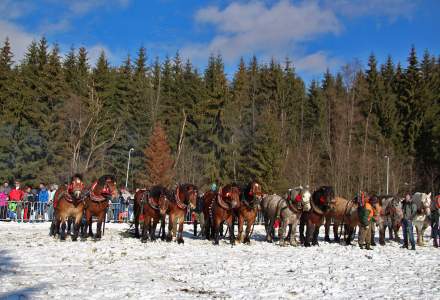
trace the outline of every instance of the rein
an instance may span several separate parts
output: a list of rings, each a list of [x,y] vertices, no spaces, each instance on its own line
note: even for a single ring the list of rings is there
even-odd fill
[[[217,196],[217,202],[220,207],[226,210],[230,210],[231,209],[228,204],[224,201],[222,195],[221,197],[220,192]]]

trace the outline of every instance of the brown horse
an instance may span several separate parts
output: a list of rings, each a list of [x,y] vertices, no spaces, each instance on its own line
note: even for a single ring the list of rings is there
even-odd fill
[[[263,195],[260,184],[254,180],[252,181],[242,190],[239,207],[235,209],[235,213],[238,217],[238,231],[237,242],[250,243],[251,228],[252,230],[257,216],[257,214],[260,209],[260,205]],[[243,239],[243,227],[246,220],[246,231]]]
[[[151,190],[140,190],[135,194],[134,201],[134,214],[135,232],[135,236],[139,238],[139,219],[141,214],[143,217],[142,242],[146,242],[150,238],[153,242],[156,238],[155,233],[158,222],[164,218],[168,209],[169,201],[166,189],[160,185],[151,187]]]
[[[221,188],[220,188],[212,204],[208,218],[211,218],[212,231],[214,235],[214,244],[219,245],[219,235],[220,225],[224,222],[226,222],[228,226],[230,234],[230,241],[231,245],[235,245],[235,239],[233,226],[234,216],[234,210],[239,207],[240,203],[240,188],[235,185],[229,184]]]
[[[64,186],[57,190],[54,196],[54,220],[52,221],[50,234],[54,236],[60,231],[60,223],[61,225],[60,239],[65,241],[66,235],[66,223],[69,218],[73,218],[74,224],[74,233],[72,237],[72,241],[76,241],[78,237],[79,231],[81,224],[84,208],[84,199],[83,195],[84,185],[81,175],[77,174],[74,175],[68,188]]]
[[[311,205],[311,210],[307,212],[303,212],[301,215],[300,224],[300,237],[301,241],[304,241],[304,246],[309,247],[311,240],[313,245],[318,245],[318,241],[319,229],[323,223],[325,215],[330,209],[335,198],[333,188],[330,186],[322,186],[312,194]],[[304,235],[304,228],[305,224],[307,226],[305,238]]]
[[[195,185],[189,184],[182,184],[177,186],[175,191],[170,200],[168,209],[167,213],[169,216],[168,230],[167,241],[171,241],[175,238],[177,233],[177,240],[178,244],[184,243],[183,236],[183,228],[186,214],[189,208],[193,209],[196,208],[198,189]],[[177,230],[177,225],[180,227]]]
[[[204,231],[204,235],[207,240],[209,240],[214,237],[213,236],[214,234],[212,230],[212,225],[211,212],[212,206],[217,196],[217,192],[211,191],[211,190],[204,193],[202,199],[202,210],[204,218],[204,225],[202,230]]]
[[[112,175],[103,175],[96,181],[92,185],[88,194],[85,199],[85,204],[86,226],[89,230],[89,236],[93,236],[92,227],[92,217],[94,216],[98,218],[97,225],[97,230],[95,238],[100,239],[102,234],[101,230],[103,221],[105,223],[105,218],[110,199],[118,197],[118,190],[117,190],[115,177]]]

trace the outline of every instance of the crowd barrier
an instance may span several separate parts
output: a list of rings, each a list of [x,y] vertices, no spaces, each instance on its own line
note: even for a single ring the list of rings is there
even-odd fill
[[[53,206],[50,202],[24,201],[7,201],[7,203],[0,203],[0,221],[12,221],[35,222],[53,221]],[[107,212],[107,222],[130,223],[133,221],[133,204],[117,203],[110,203]],[[185,223],[193,223],[195,216],[193,215],[193,211],[188,211],[185,217]],[[256,222],[256,224],[264,224],[262,213],[258,211]]]

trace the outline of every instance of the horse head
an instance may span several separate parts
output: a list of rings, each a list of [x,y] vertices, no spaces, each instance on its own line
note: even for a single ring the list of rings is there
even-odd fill
[[[428,194],[424,193],[416,193],[413,197],[417,194],[421,195],[420,196],[420,204],[417,203],[418,209],[422,210],[420,211],[427,216],[429,216],[431,213],[431,193]],[[420,207],[418,206],[420,205]]]
[[[263,196],[261,185],[257,181],[253,180],[255,181],[250,182],[246,188],[244,189],[244,193],[248,193],[247,194],[243,196],[249,201],[249,204],[253,207],[257,207],[255,208],[260,209],[260,206]]]
[[[178,195],[179,199],[183,199],[183,201],[185,205],[189,205],[191,209],[195,209],[197,205],[198,191],[198,187],[192,184],[184,184],[182,185],[178,185],[176,191],[176,195]]]
[[[229,184],[219,190],[219,194],[223,201],[224,200],[229,205],[230,209],[234,209],[238,207],[240,203],[240,189],[238,186]]]
[[[333,188],[330,186],[321,186],[319,189],[314,192],[312,196],[312,200],[317,207],[322,207],[325,211],[331,208],[331,205],[334,204],[335,196]]]
[[[164,188],[163,189],[160,194],[159,199],[159,212],[161,216],[165,216],[168,210],[169,206],[169,200],[171,197],[169,192]]]
[[[311,207],[311,205],[310,203],[312,195],[309,190],[307,186],[302,190],[301,195],[302,193],[302,199],[303,211],[310,211]]]
[[[76,201],[80,200],[82,194],[84,189],[84,184],[80,175],[76,174],[75,174],[72,179],[71,186],[71,192],[74,200]]]
[[[112,175],[102,175],[98,180],[93,186],[92,188],[92,192],[96,195],[98,195],[102,196],[106,198],[112,198],[114,199],[118,197],[118,191],[117,189],[115,177]]]

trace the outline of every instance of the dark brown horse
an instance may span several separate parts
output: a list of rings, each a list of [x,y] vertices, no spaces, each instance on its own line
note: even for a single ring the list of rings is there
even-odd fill
[[[203,194],[202,201],[202,210],[204,218],[204,224],[203,228],[205,239],[209,240],[214,237],[214,233],[212,230],[212,223],[211,212],[212,206],[217,196],[217,192],[216,192],[209,190]]]
[[[254,180],[252,181],[245,187],[242,190],[240,201],[240,206],[234,210],[238,218],[238,231],[237,242],[250,243],[250,237],[258,212],[260,208],[260,204],[263,195],[260,184]],[[243,239],[243,230],[244,222],[246,222],[246,231]]]
[[[164,218],[168,209],[169,201],[169,197],[167,191],[164,187],[158,185],[153,187],[149,190],[140,190],[135,194],[134,201],[134,214],[135,236],[139,238],[139,221],[141,214],[143,217],[142,242],[146,242],[150,238],[153,242],[156,238],[155,232],[158,222]]]
[[[183,236],[183,228],[186,214],[189,208],[193,209],[196,208],[197,197],[198,193],[198,189],[195,185],[189,184],[182,184],[177,186],[175,191],[169,203],[168,213],[169,217],[168,230],[167,241],[172,241],[173,238],[176,238],[177,233],[177,241],[179,244],[184,243]],[[179,226],[177,229],[177,224]]]
[[[100,239],[102,234],[101,230],[103,221],[105,223],[105,218],[110,199],[118,197],[118,192],[114,175],[103,175],[96,181],[92,185],[88,194],[85,198],[85,204],[86,226],[89,230],[89,236],[93,236],[92,227],[92,217],[94,216],[98,218],[97,225],[97,230],[95,238]]]
[[[212,226],[212,232],[214,236],[214,244],[219,245],[219,235],[220,227],[223,222],[226,222],[228,226],[230,234],[230,241],[231,245],[235,245],[235,239],[233,226],[234,216],[234,210],[239,207],[240,203],[240,188],[235,185],[229,184],[221,188],[220,188],[211,206],[210,212],[210,216],[204,216],[211,219],[210,222]]]
[[[54,196],[54,220],[52,221],[50,234],[54,236],[60,231],[60,239],[65,241],[66,235],[66,223],[70,217],[72,218],[74,223],[74,233],[72,237],[72,241],[76,241],[78,237],[79,231],[81,224],[84,208],[84,197],[83,193],[84,189],[84,184],[82,180],[82,176],[76,173],[73,177],[71,182],[68,187],[64,186],[57,190]],[[60,230],[60,224],[61,226],[61,233]]]
[[[330,186],[322,186],[312,194],[311,205],[311,210],[307,212],[303,212],[301,215],[300,224],[300,239],[304,242],[304,246],[309,247],[311,240],[313,245],[318,245],[319,228],[323,224],[325,215],[329,211],[332,206],[335,197],[333,188]],[[306,234],[304,237],[304,226],[308,227],[306,230]]]

